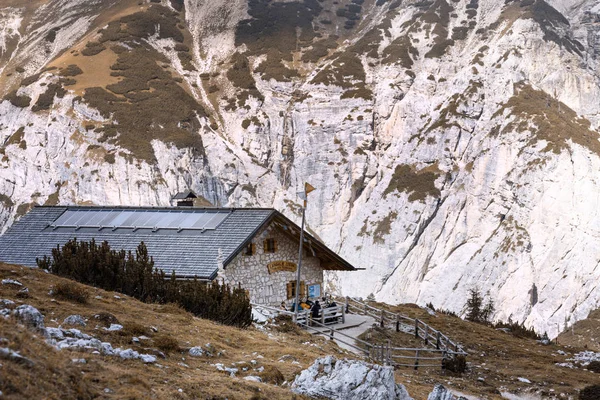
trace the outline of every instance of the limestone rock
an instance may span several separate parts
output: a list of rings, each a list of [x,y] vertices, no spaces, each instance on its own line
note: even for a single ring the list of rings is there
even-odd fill
[[[64,319],[63,324],[70,325],[77,325],[85,327],[87,325],[85,319],[80,315],[70,315]]]
[[[205,353],[205,351],[201,348],[203,347],[191,347],[189,351],[189,355],[195,357],[199,357],[204,355]]]
[[[28,326],[38,329],[44,329],[44,317],[39,310],[34,307],[30,305],[21,305],[15,309],[13,313],[18,320],[22,323]]]
[[[466,398],[462,397],[457,397],[452,394],[449,390],[442,385],[441,384],[437,384],[434,388],[434,389],[429,395],[427,399],[428,400],[466,400]]]
[[[395,383],[393,367],[388,367],[352,360],[339,360],[332,356],[327,356],[316,360],[309,368],[304,370],[296,378],[291,389],[296,393],[314,397],[320,397],[338,400],[412,400],[403,385]]]

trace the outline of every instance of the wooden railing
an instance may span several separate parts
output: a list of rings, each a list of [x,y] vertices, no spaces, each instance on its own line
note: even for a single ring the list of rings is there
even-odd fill
[[[391,314],[395,317],[397,331],[401,327],[407,329],[413,326],[400,321],[417,321],[413,328],[418,337],[431,339],[433,333],[437,341],[439,336],[440,348],[404,348],[391,346],[390,339],[384,344],[374,344],[368,341],[356,338],[323,323],[316,319],[311,319],[309,310],[300,311],[296,323],[305,329],[314,331],[344,344],[362,353],[372,361],[397,367],[412,367],[416,369],[429,367],[444,368],[445,361],[458,355],[467,355],[462,349],[444,335],[420,321],[375,308],[348,297],[348,302],[343,307],[343,316],[347,312],[356,310],[356,303],[360,304],[361,310],[367,310],[363,314],[374,316],[374,312],[379,312],[380,322],[384,327]],[[274,316],[279,315],[287,315],[294,319],[296,314],[289,311],[281,310],[271,307],[251,303],[254,308],[261,309]],[[459,351],[440,347],[451,342]]]
[[[467,355],[460,345],[444,334],[418,319],[413,319],[400,314],[390,312],[386,310],[373,307],[356,299],[345,297],[345,311],[363,315],[368,315],[376,319],[381,327],[390,327],[398,332],[402,332],[414,334],[416,338],[422,339],[425,345],[433,347],[437,350],[439,350],[454,354]]]
[[[322,323],[319,320],[310,318],[310,310],[302,310],[304,311],[299,311],[296,323],[307,330],[312,330],[323,335],[328,336],[330,340],[336,339],[336,340],[345,344],[366,355],[368,355],[368,348],[373,345],[369,343],[346,334],[334,328],[333,326]],[[267,311],[268,314],[273,316],[282,315],[290,316],[293,320],[295,317],[295,313],[289,311],[278,309],[268,306],[251,303],[252,307],[261,310]],[[344,309],[344,306],[338,306],[337,308]],[[325,317],[332,314],[324,313]],[[345,310],[343,315],[345,316]],[[330,307],[332,309],[336,308]]]

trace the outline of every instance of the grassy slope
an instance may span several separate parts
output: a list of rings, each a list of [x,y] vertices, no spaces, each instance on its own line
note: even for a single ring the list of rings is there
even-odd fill
[[[274,366],[282,372],[285,379],[292,380],[296,374],[320,356],[339,353],[337,346],[302,332],[280,333],[274,332],[267,334],[255,329],[242,330],[224,326],[194,317],[190,314],[172,305],[145,304],[126,296],[119,295],[120,299],[114,297],[115,293],[87,287],[91,297],[87,305],[54,299],[48,294],[52,286],[64,280],[35,269],[0,264],[0,279],[9,278],[16,279],[29,288],[30,298],[19,299],[16,295],[18,289],[8,285],[0,285],[0,297],[35,306],[44,314],[47,327],[58,326],[67,315],[78,314],[90,319],[82,331],[110,343],[115,347],[130,348],[151,354],[151,349],[144,350],[131,343],[132,336],[140,336],[139,329],[145,329],[148,336],[155,338],[166,335],[176,339],[182,349],[211,343],[218,351],[225,351],[221,357],[189,357],[186,351],[173,351],[154,365],[144,365],[140,360],[128,360],[67,350],[57,351],[45,344],[42,338],[15,324],[14,320],[0,318],[0,338],[6,338],[10,348],[35,361],[36,365],[31,369],[2,359],[0,370],[0,389],[6,398],[92,398],[225,399],[290,399],[294,397],[288,389],[268,384],[249,382],[216,370],[214,363],[222,363],[226,366],[239,362],[259,361],[257,366]],[[112,313],[124,327],[123,334],[95,329],[96,324],[92,317],[99,312]],[[71,358],[86,358],[87,364],[71,363]],[[290,355],[285,362],[278,362],[283,355]],[[150,325],[159,329],[157,333],[150,331]],[[105,393],[104,388],[109,388],[113,393]],[[311,345],[301,344],[311,340]]]
[[[558,339],[561,344],[583,347],[596,352],[600,352],[600,308],[591,312],[586,319],[579,321],[559,335]]]
[[[128,360],[68,350],[57,351],[44,343],[43,338],[9,320],[0,320],[0,346],[7,346],[34,360],[37,364],[31,369],[6,360],[0,361],[0,389],[7,398],[69,398],[246,399],[289,399],[294,398],[287,387],[244,381],[241,377],[258,372],[239,373],[235,378],[217,370],[213,364],[221,363],[227,366],[241,361],[240,368],[255,358],[259,366],[276,367],[288,381],[318,357],[329,354],[341,355],[336,345],[302,332],[264,332],[256,329],[240,330],[199,319],[172,305],[144,304],[126,296],[87,287],[91,300],[85,305],[56,299],[48,294],[52,286],[64,280],[35,269],[0,264],[0,279],[8,278],[17,279],[30,289],[30,298],[17,298],[18,288],[0,284],[0,297],[35,306],[45,315],[46,326],[58,326],[67,315],[79,314],[90,320],[82,331],[109,342],[115,347],[129,348],[151,354],[155,346],[153,340],[165,335],[176,339],[182,350],[168,353],[166,359],[159,358],[156,365],[144,365],[140,360]],[[394,307],[379,305],[423,320],[458,340],[467,348],[472,369],[460,377],[434,369],[418,369],[401,368],[396,371],[396,381],[404,383],[414,399],[425,399],[435,383],[441,383],[461,392],[482,398],[500,399],[499,391],[521,392],[533,387],[550,393],[564,393],[576,398],[578,390],[598,379],[590,372],[578,369],[572,370],[555,366],[555,362],[564,362],[567,357],[556,352],[562,350],[572,354],[576,349],[555,345],[543,346],[532,340],[518,339],[502,332],[438,313],[434,317],[416,306],[406,305]],[[101,312],[113,314],[124,327],[124,331],[110,333],[97,328],[92,316]],[[210,343],[217,349],[226,351],[219,357],[189,357],[185,349],[194,346],[201,346]],[[131,344],[131,338],[143,333],[153,338],[144,348]],[[396,344],[417,345],[409,335],[391,337]],[[86,358],[87,364],[72,363],[72,358]],[[528,378],[533,384],[518,382],[517,377]],[[152,332],[151,326],[158,328],[158,332]]]

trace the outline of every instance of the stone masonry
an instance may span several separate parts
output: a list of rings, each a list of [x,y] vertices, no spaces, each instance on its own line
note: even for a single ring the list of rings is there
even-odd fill
[[[256,253],[248,257],[244,249],[224,270],[224,280],[231,285],[236,285],[240,283],[243,288],[249,290],[251,301],[256,303],[274,306],[278,306],[284,300],[288,306],[293,303],[293,299],[288,301],[286,286],[288,282],[296,280],[296,272],[284,271],[269,273],[267,265],[274,261],[290,261],[297,264],[298,260],[298,242],[293,240],[271,224],[253,238],[252,242],[256,248]],[[320,266],[320,260],[305,250],[303,256],[301,279],[307,286],[320,283],[323,296],[323,271]],[[276,240],[278,244],[277,252],[272,253],[265,253],[263,245],[264,239],[272,238]]]

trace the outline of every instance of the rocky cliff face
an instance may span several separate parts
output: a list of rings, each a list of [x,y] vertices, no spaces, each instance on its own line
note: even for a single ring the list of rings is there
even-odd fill
[[[345,294],[376,297],[387,302],[415,302],[460,311],[469,289],[477,287],[496,302],[496,318],[518,320],[552,335],[599,306],[600,249],[596,243],[600,232],[598,171],[600,167],[600,8],[594,0],[473,0],[231,1],[171,0],[95,2],[71,0],[55,0],[22,5],[14,1],[0,9],[0,141],[0,220],[5,228],[35,204],[97,204],[166,205],[172,193],[189,187],[216,204],[234,206],[274,206],[293,218],[299,219],[298,190],[306,180],[319,189],[310,196],[307,225],[326,243],[365,272],[330,276],[331,287]]]

